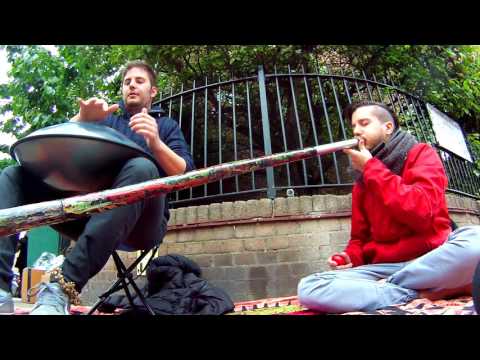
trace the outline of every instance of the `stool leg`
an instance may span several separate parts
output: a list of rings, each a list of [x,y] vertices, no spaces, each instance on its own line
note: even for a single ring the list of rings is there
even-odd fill
[[[131,278],[131,274],[129,274],[129,277],[130,283],[134,289],[144,306],[148,309],[147,310],[150,314],[151,315],[156,315],[152,308],[151,307],[146,300],[146,299],[136,284]]]
[[[128,300],[132,307],[137,308],[139,307],[134,302],[128,286],[132,285],[133,289],[147,310],[150,315],[156,315],[143,294],[135,282],[131,273],[132,271],[143,258],[147,255],[149,251],[145,250],[139,258],[127,268],[126,268],[117,252],[115,250],[112,255],[117,271],[117,279],[113,285],[109,289],[99,296],[99,300],[92,307],[87,314],[90,315],[94,313],[98,307],[104,303],[110,295],[123,288],[126,294]],[[156,246],[153,250],[152,255],[149,260],[148,263],[149,265],[158,249]]]
[[[117,279],[113,285],[107,290],[99,296],[99,299],[88,312],[87,315],[93,314],[97,308],[103,304],[110,295],[118,291],[123,288],[125,291],[130,304],[134,307],[133,299],[128,289],[128,285],[125,281],[125,270],[126,270],[117,253],[115,251],[112,255],[115,265],[117,269]]]
[[[110,295],[116,292],[122,288],[122,286],[120,286],[121,280],[117,279],[115,283],[106,291],[99,296],[100,299],[99,299],[89,311],[86,315],[91,315],[98,307],[104,303],[109,296]]]
[[[128,273],[118,254],[115,252],[112,254],[113,258],[116,265],[118,274],[117,275],[121,282],[123,288],[126,294],[128,300],[130,304],[133,308],[134,308],[138,307],[134,304],[133,298],[131,295],[130,291],[129,291],[127,282],[125,281],[125,277],[129,277],[130,273]]]
[[[132,277],[131,272],[141,260],[147,253],[146,251],[143,256],[139,257],[128,269],[125,267],[117,253],[115,251],[114,256],[114,260],[116,263],[117,267],[119,267],[126,273],[126,277],[129,281],[128,285],[132,285],[137,295],[151,316],[152,315],[156,315],[151,307],[146,300],[145,296],[143,294],[134,281]],[[158,248],[155,248],[153,253],[148,263],[150,263],[154,256]],[[127,297],[129,297],[128,289],[126,287]]]

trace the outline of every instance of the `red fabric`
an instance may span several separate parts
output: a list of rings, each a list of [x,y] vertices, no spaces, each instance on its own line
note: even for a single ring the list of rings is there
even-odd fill
[[[373,158],[366,163],[363,174],[363,184],[355,183],[352,194],[352,225],[351,238],[345,250],[350,257],[354,266],[372,263],[391,263],[412,260],[432,250],[445,242],[451,230],[445,196],[447,178],[441,161],[435,150],[427,144],[422,143],[414,146],[408,153],[401,176],[394,174],[379,159]]]

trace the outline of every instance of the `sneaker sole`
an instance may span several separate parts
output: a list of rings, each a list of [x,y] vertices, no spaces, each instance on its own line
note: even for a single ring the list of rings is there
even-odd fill
[[[15,307],[13,303],[11,304],[2,304],[2,306],[0,308],[0,315],[13,315],[15,312]]]

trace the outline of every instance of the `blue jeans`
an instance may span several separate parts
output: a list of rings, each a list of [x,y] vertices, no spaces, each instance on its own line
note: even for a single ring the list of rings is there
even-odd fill
[[[331,313],[340,313],[354,311],[369,311],[383,308],[394,304],[405,303],[417,298],[420,290],[428,290],[435,291],[455,288],[471,284],[475,268],[480,260],[480,226],[472,225],[459,228],[450,234],[448,239],[443,245],[416,259],[410,261],[397,263],[370,264],[342,270],[336,270],[313,274],[301,279],[298,288],[298,295],[300,303],[310,309]],[[386,278],[385,282],[377,281]]]

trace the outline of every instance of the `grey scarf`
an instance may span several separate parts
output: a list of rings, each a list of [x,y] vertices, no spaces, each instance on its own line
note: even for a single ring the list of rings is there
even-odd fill
[[[408,153],[412,147],[418,143],[414,136],[405,131],[399,130],[395,131],[387,142],[383,142],[376,146],[371,152],[372,156],[382,161],[387,168],[397,175],[400,175],[401,172]],[[363,179],[362,172],[353,169],[353,178],[360,183],[363,183]]]

